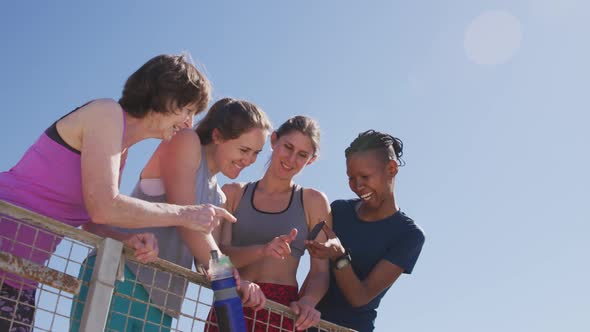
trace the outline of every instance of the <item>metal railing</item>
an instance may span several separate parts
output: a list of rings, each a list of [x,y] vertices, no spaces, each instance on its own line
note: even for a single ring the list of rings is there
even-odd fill
[[[34,304],[17,298],[1,294],[0,301],[11,301],[24,306],[34,306],[35,314],[34,320],[27,325],[36,331],[66,331],[72,329],[82,331],[116,331],[129,328],[132,324],[141,330],[150,331],[203,331],[210,326],[218,326],[209,318],[214,297],[208,281],[203,275],[164,260],[144,265],[135,260],[132,250],[123,246],[121,242],[108,238],[103,238],[0,200],[0,225],[11,223],[16,230],[13,238],[0,237],[0,286],[8,285],[15,289],[31,289],[35,291]],[[147,286],[144,279],[141,284],[130,274],[125,278],[124,273],[130,269],[123,263],[127,260],[135,262],[137,267],[148,268],[173,278],[181,278],[184,283],[180,309],[174,310],[154,304],[147,295],[138,293],[145,288],[154,287],[171,297],[176,296],[155,282],[155,272],[153,283]],[[248,324],[251,329],[262,327],[265,331],[295,331],[288,322],[296,317],[289,307],[268,300],[263,310],[257,312]],[[354,331],[323,320],[316,327],[321,331]],[[24,246],[17,257],[4,249],[19,245]],[[35,246],[42,239],[53,238],[52,247]],[[28,245],[23,245],[18,238],[25,233],[33,241]],[[9,320],[12,325],[20,324],[18,319],[3,316],[0,320]],[[274,324],[268,319],[272,315],[280,317],[280,324]],[[49,260],[40,260],[44,254]],[[24,258],[22,252],[28,253]]]

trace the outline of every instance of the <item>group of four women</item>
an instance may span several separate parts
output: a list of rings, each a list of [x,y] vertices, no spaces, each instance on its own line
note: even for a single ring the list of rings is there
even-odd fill
[[[295,116],[273,131],[265,113],[249,101],[225,98],[215,102],[193,130],[192,118],[206,109],[210,93],[209,81],[183,56],[159,55],[150,60],[128,78],[120,100],[94,100],[74,110],[49,127],[10,171],[0,173],[0,199],[100,235],[118,239],[134,249],[139,262],[149,262],[159,257],[188,268],[195,262],[207,268],[210,250],[219,250],[230,257],[241,277],[239,286],[250,331],[271,329],[302,330],[312,327],[322,318],[360,331],[372,331],[379,301],[401,273],[411,273],[425,240],[422,230],[398,208],[394,195],[394,179],[401,163],[402,143],[395,137],[371,130],[360,134],[345,152],[350,189],[359,197],[352,200],[337,200],[331,204],[321,191],[296,185],[293,178],[318,157],[320,133],[316,122],[309,117]],[[174,316],[179,314],[186,287],[185,280],[128,261],[125,271],[125,282],[118,282],[107,329],[119,331],[151,331],[168,330]],[[1,270],[0,331],[30,330],[34,313],[35,284]],[[60,239],[0,214],[1,250],[41,264],[50,256]],[[145,166],[131,195],[119,193],[120,179],[129,147],[146,138],[164,139]],[[257,182],[217,185],[216,175],[220,173],[231,179],[237,178],[241,171],[255,162],[269,135],[272,155],[265,173]],[[291,307],[298,318],[293,322],[261,309],[267,298]],[[302,286],[298,287],[296,274],[300,259],[307,247],[311,258],[310,270]],[[83,287],[72,308],[72,330],[78,330],[87,290]],[[89,281],[95,261],[91,254],[79,275]],[[205,330],[217,331],[215,316],[212,312]],[[309,238],[310,230],[320,223],[323,230],[316,238]]]

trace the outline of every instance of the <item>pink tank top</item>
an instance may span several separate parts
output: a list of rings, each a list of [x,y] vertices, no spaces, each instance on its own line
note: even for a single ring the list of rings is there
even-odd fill
[[[50,138],[47,134],[43,133],[39,138],[26,152],[21,159],[10,171],[0,173],[0,199],[24,208],[60,221],[73,227],[77,227],[90,221],[89,216],[84,203],[82,191],[81,166],[80,154]],[[21,222],[15,222],[14,219],[0,213],[0,250],[7,252],[42,265],[55,250],[61,238]],[[23,281],[20,277],[10,276],[15,281],[5,280],[14,287],[20,287]],[[124,137],[126,128],[125,114],[123,111]],[[35,287],[34,283],[27,282],[26,286]],[[0,276],[4,275],[4,271],[0,271]]]

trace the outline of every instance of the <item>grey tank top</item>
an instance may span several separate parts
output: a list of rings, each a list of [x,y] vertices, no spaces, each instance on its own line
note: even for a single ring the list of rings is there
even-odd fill
[[[260,211],[254,205],[254,195],[258,182],[247,184],[244,193],[234,214],[237,219],[236,223],[232,225],[232,246],[244,246],[266,244],[278,235],[289,234],[292,228],[296,228],[298,232],[297,236],[291,244],[291,256],[299,258],[303,255],[305,250],[304,241],[308,235],[308,229],[306,216],[303,204],[303,188],[297,185],[293,187],[290,200],[288,206],[285,210],[276,213]]]
[[[188,282],[183,278],[175,276],[167,272],[157,271],[153,268],[140,265],[127,260],[126,265],[133,272],[149,294],[152,302],[157,305],[166,308],[165,311],[168,315],[178,318]],[[152,232],[156,237],[159,244],[159,258],[166,260],[186,268],[191,269],[194,256],[185,245],[175,227],[153,227],[155,228],[132,229],[117,229],[121,232],[135,233]],[[196,181],[196,204],[209,204],[220,206],[225,203],[225,196],[218,184],[215,176],[210,174],[208,169],[204,145],[202,147],[201,163],[197,172]],[[166,194],[155,196],[148,195],[143,192],[138,181],[131,195],[133,197],[152,202],[166,202]]]

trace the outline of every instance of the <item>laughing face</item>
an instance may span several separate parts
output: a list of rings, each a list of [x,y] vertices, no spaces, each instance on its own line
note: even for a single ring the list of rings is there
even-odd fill
[[[270,168],[279,178],[286,179],[290,179],[302,170],[306,165],[310,164],[316,159],[314,147],[313,143],[310,137],[298,131],[292,131],[279,137],[274,132],[271,138],[271,142],[273,150],[271,161]]]
[[[349,180],[349,188],[361,199],[363,207],[370,210],[384,212],[388,209],[394,209],[390,203],[393,199],[393,178],[397,173],[397,162],[393,161],[386,161],[379,155],[380,151],[371,150],[373,151],[358,152],[354,153],[347,158],[347,173]]]
[[[216,164],[219,172],[231,179],[237,178],[242,170],[255,162],[265,143],[268,134],[267,130],[258,128],[253,128],[234,139],[224,140],[220,138],[217,130],[214,131],[213,138],[213,142],[217,148],[214,158]]]
[[[188,104],[183,107],[174,109],[172,113],[166,114],[154,113],[160,119],[156,119],[157,126],[160,133],[160,138],[167,140],[171,139],[179,130],[192,127],[193,123],[193,118],[196,112],[196,104]]]

